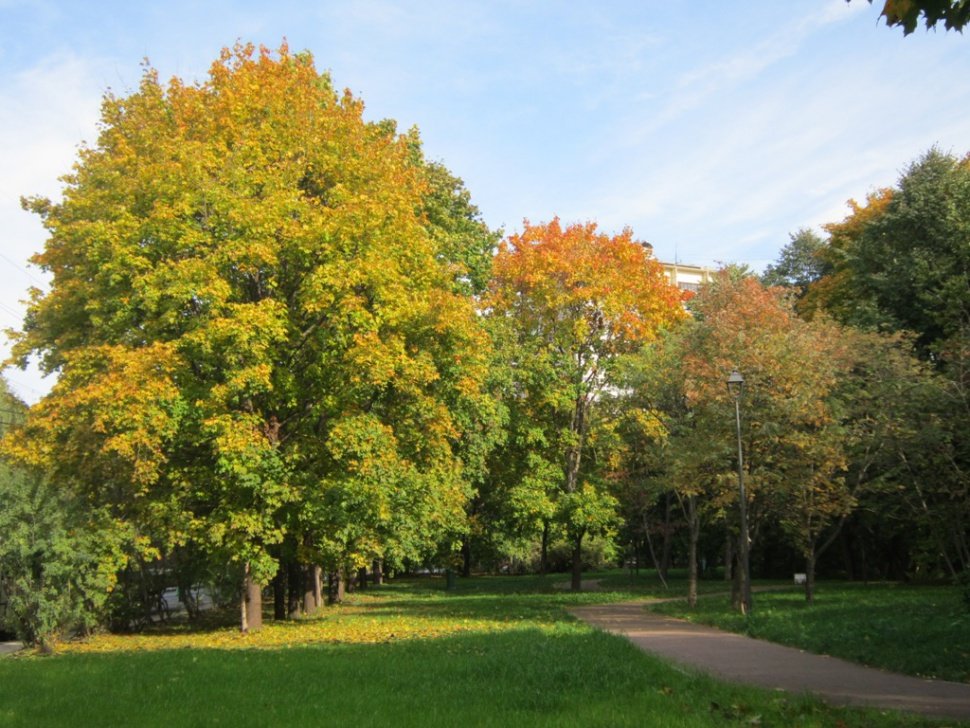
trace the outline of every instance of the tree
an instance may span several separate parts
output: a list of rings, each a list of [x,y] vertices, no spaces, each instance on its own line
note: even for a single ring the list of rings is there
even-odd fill
[[[697,606],[698,546],[705,507],[717,484],[717,477],[729,456],[725,451],[725,444],[707,430],[712,421],[697,418],[686,397],[685,345],[690,338],[694,320],[689,320],[622,361],[619,373],[619,399],[621,444],[618,450],[619,470],[613,475],[618,482],[618,493],[629,523],[642,534],[661,579],[665,582],[665,557],[658,560],[650,535],[649,512],[660,495],[664,505],[664,555],[669,553],[672,524],[669,505],[672,498],[679,504],[687,525],[688,545],[688,606]]]
[[[756,278],[724,270],[691,302],[696,321],[685,349],[686,398],[695,418],[704,423],[712,442],[733,442],[734,402],[724,383],[732,369],[742,372],[745,380],[742,419],[744,426],[744,473],[752,534],[756,537],[760,522],[777,519],[785,527],[806,560],[809,581],[806,596],[811,601],[817,542],[824,529],[853,506],[841,477],[843,466],[840,424],[829,400],[846,365],[839,330],[823,318],[809,323],[796,316],[783,289],[764,287]],[[714,500],[725,508],[738,501],[737,482],[728,461],[714,474],[721,486]],[[746,586],[742,584],[742,608],[750,606]]]
[[[803,297],[811,284],[819,279],[825,273],[825,264],[819,253],[824,249],[825,242],[810,229],[802,229],[790,236],[790,241],[782,250],[776,263],[767,267],[761,277],[762,283],[768,286],[785,286],[793,288],[798,298]]]
[[[832,262],[832,271],[812,288],[813,307],[824,308],[847,323],[892,330],[908,330],[918,334],[918,344],[924,352],[970,326],[970,282],[965,274],[970,262],[970,160],[960,160],[933,149],[908,167],[894,188],[871,194],[864,207],[851,202],[852,212],[843,222],[827,226],[831,236],[830,249],[823,254]]]
[[[970,425],[966,400],[967,353],[970,334],[970,282],[966,274],[970,261],[970,161],[931,149],[903,173],[895,186],[871,194],[863,206],[850,201],[851,213],[843,221],[827,226],[831,238],[821,254],[830,266],[825,276],[811,285],[803,303],[806,312],[825,311],[846,324],[906,337],[911,331],[918,355],[944,377],[940,380],[905,364],[890,350],[877,356],[895,364],[896,378],[908,383],[904,400],[895,406],[901,424],[885,425],[894,435],[887,461],[879,463],[882,480],[903,499],[886,499],[906,514],[907,560],[920,569],[932,571],[941,562],[952,575],[967,562],[968,523],[967,468],[970,458],[964,434]],[[898,402],[890,387],[884,402]],[[919,423],[914,432],[901,423]]]
[[[885,0],[881,14],[888,26],[901,26],[905,35],[912,33],[922,19],[927,29],[935,28],[938,22],[942,22],[946,30],[956,30],[960,32],[970,20],[970,4],[963,0]],[[867,0],[871,5],[873,0]]]
[[[55,482],[132,527],[131,551],[165,553],[184,544],[197,544],[214,560],[233,567],[245,583],[240,604],[242,629],[259,628],[262,588],[277,571],[281,542],[293,538],[304,559],[359,560],[416,558],[462,530],[467,495],[463,438],[488,426],[495,404],[483,387],[490,346],[469,299],[457,292],[459,243],[444,249],[428,217],[429,190],[458,189],[456,180],[433,184],[415,156],[413,140],[362,120],[363,104],[348,93],[337,94],[309,55],[239,46],[222,53],[205,82],[190,86],[175,78],[164,86],[149,68],[138,91],[127,97],[106,96],[98,145],[81,151],[60,203],[36,198],[25,203],[41,217],[51,237],[33,262],[53,274],[50,292],[33,291],[25,324],[13,351],[21,364],[32,354],[61,377],[51,393],[33,411],[11,454],[53,473]]]
[[[61,638],[75,630],[86,631],[95,627],[102,618],[108,596],[115,583],[115,573],[122,559],[121,549],[124,527],[99,512],[87,511],[81,502],[60,490],[41,473],[31,471],[3,461],[0,465],[0,596],[6,607],[0,617],[26,645],[36,645],[45,653],[52,652]],[[0,380],[0,434],[15,437],[26,413],[26,406],[11,394],[4,381]]]
[[[580,590],[582,541],[586,535],[604,529],[613,501],[585,459],[598,399],[612,381],[612,366],[619,355],[629,353],[656,336],[659,330],[684,318],[679,291],[666,282],[662,268],[627,230],[613,237],[597,232],[595,224],[577,224],[563,228],[557,219],[545,225],[526,224],[522,233],[507,238],[494,261],[494,277],[485,304],[491,315],[508,325],[518,354],[511,366],[515,393],[509,406],[525,413],[521,420],[534,428],[530,436],[544,461],[540,472],[558,471],[558,485],[553,495],[557,516],[573,547],[572,589]]]

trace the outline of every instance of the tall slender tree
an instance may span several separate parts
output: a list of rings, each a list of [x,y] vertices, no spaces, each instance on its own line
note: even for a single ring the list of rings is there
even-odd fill
[[[522,233],[507,238],[494,261],[494,276],[486,305],[492,316],[509,324],[518,352],[511,368],[515,389],[510,406],[527,414],[521,419],[535,429],[531,436],[545,460],[561,475],[552,496],[558,517],[573,547],[572,589],[581,589],[582,539],[608,525],[613,501],[595,472],[584,459],[596,414],[597,400],[611,384],[615,360],[657,336],[659,330],[684,318],[679,291],[666,281],[662,267],[644,246],[638,245],[629,229],[612,237],[598,232],[594,223],[564,226],[557,220],[541,225],[526,224]]]

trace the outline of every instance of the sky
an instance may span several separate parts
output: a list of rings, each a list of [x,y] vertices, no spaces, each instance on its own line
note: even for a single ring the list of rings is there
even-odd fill
[[[561,0],[396,0],[156,1],[0,0],[0,328],[19,328],[29,287],[47,285],[47,275],[27,261],[45,245],[45,230],[18,202],[22,195],[60,196],[59,176],[69,172],[80,144],[96,145],[100,99],[107,90],[121,96],[136,90],[146,61],[163,77],[202,82],[221,48],[239,41],[312,52],[318,69],[365,101],[367,119],[394,118],[402,130],[418,126],[429,158],[442,162],[465,182],[488,225],[511,233],[558,215],[564,222],[593,221],[610,234],[629,226],[662,260],[705,265],[743,262],[758,272],[775,259],[793,232],[844,219],[848,201],[895,182],[910,164],[932,147],[961,156],[970,150],[970,36],[922,29],[907,37],[879,21],[880,2],[833,0],[606,0],[596,3]],[[28,402],[37,401],[53,383],[32,368],[4,370],[13,390]]]

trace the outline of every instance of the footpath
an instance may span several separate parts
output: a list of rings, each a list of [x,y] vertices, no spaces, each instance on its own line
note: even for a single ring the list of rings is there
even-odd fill
[[[800,650],[649,612],[645,607],[656,600],[647,600],[580,607],[570,610],[573,615],[602,630],[625,637],[643,650],[710,674],[722,680],[799,693],[811,693],[833,704],[861,706],[912,712],[934,717],[970,720],[970,684],[915,678],[857,665],[837,658],[809,653]]]

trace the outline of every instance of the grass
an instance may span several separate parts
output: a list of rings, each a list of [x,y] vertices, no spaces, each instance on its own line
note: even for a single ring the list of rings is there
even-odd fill
[[[779,726],[863,726],[934,725],[931,721],[884,712],[829,708],[818,701],[725,684],[660,662],[619,638],[593,630],[565,614],[568,606],[646,595],[659,589],[646,578],[621,588],[575,595],[554,587],[555,579],[505,577],[460,580],[454,592],[444,592],[442,580],[399,582],[354,596],[349,604],[325,610],[321,617],[284,624],[270,624],[258,635],[240,636],[227,624],[194,629],[176,625],[133,636],[101,635],[82,643],[69,644],[59,657],[0,658],[0,726],[47,725],[151,726],[319,724],[336,721],[362,726],[701,726],[746,725]]]
[[[697,609],[692,611],[682,602],[653,605],[651,609],[736,632],[905,674],[970,683],[970,613],[964,605],[958,588],[943,586],[915,586],[891,584],[821,584],[817,589],[815,605],[808,605],[801,590],[755,594],[752,614],[745,617],[731,610],[727,597],[711,597],[699,600]]]

